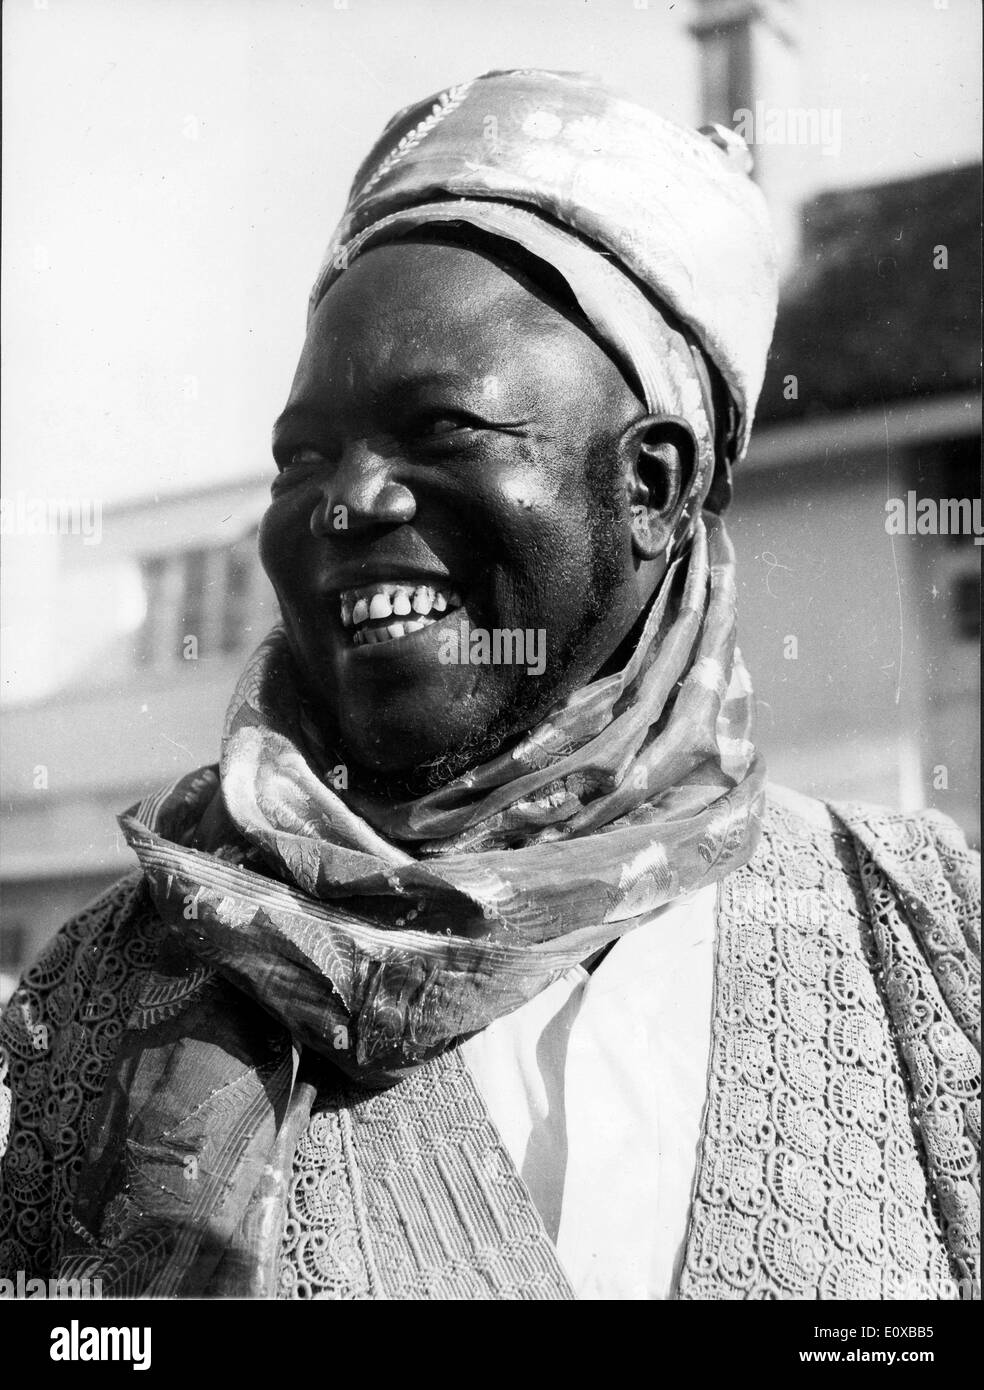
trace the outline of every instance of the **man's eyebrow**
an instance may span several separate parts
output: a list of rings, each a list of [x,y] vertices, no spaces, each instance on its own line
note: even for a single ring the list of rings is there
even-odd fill
[[[499,417],[504,411],[510,415],[525,418],[534,411],[536,399],[532,382],[508,382],[508,407],[496,390],[494,395],[489,394],[489,381],[502,382],[498,374],[480,368],[473,372],[461,373],[453,371],[429,370],[403,373],[380,385],[373,394],[377,403],[398,408],[410,406],[416,399],[430,391],[447,391],[457,396],[463,409],[478,416],[492,420]]]
[[[435,370],[411,371],[401,373],[381,382],[374,390],[374,395],[400,398],[410,396],[422,390],[435,387],[450,389],[461,392],[475,391],[485,378],[485,374]]]
[[[272,432],[274,439],[288,428],[312,426],[322,428],[328,423],[330,418],[327,412],[321,411],[316,408],[298,405],[288,405],[276,419],[273,426]]]
[[[476,415],[490,419],[502,413],[502,403],[497,399],[490,399],[484,388],[490,374],[482,371],[462,373],[451,370],[427,369],[416,371],[412,369],[384,377],[373,385],[369,394],[374,409],[406,409],[426,390],[445,390],[454,392],[461,398],[463,408]],[[324,431],[337,422],[337,415],[315,404],[299,401],[287,406],[274,423],[272,433],[274,443],[287,431]],[[533,407],[528,383],[523,383],[518,392],[514,382],[511,394],[514,406],[518,406],[523,422]],[[518,416],[514,423],[521,423]]]

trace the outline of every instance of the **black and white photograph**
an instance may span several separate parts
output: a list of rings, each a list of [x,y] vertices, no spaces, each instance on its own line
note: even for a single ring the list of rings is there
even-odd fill
[[[763,1313],[765,1369],[818,1361],[945,1364],[958,1345],[933,1319],[980,1296],[981,8],[971,0],[8,0],[3,9],[2,678],[0,808],[0,1299],[37,1305],[32,1357],[160,1369],[213,1308],[279,1338],[312,1328],[297,1302],[775,1302],[810,1306]],[[684,1325],[728,1354],[728,1309]]]

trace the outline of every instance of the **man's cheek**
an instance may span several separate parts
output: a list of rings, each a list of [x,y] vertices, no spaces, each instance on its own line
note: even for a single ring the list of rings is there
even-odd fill
[[[317,567],[312,549],[313,538],[308,527],[300,527],[283,517],[273,517],[261,523],[258,541],[258,549],[261,565],[282,602],[286,600],[294,604],[303,603],[314,591],[314,577]]]
[[[261,519],[258,536],[258,550],[262,566],[276,588],[279,579],[288,577],[297,532],[290,515],[282,505],[274,504]]]
[[[500,481],[498,501],[500,506],[509,511],[515,511],[521,517],[529,513],[540,513],[556,504],[559,487],[550,485],[546,479],[532,469],[506,477]]]

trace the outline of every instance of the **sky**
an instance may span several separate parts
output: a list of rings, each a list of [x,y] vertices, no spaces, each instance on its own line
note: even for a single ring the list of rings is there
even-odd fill
[[[696,5],[645,0],[7,0],[3,8],[3,497],[70,497],[103,505],[258,474],[270,467],[269,429],[286,396],[301,340],[308,291],[358,163],[394,109],[492,67],[542,66],[592,71],[683,124],[701,121],[697,58],[687,27]],[[979,158],[980,24],[977,0],[803,0],[798,8],[800,101],[839,113],[841,136],[834,158],[812,150],[801,165],[805,189],[878,181]],[[5,536],[5,629],[23,628],[50,579],[51,545],[42,537]]]

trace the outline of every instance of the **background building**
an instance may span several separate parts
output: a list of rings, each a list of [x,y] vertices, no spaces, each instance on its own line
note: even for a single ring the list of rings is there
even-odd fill
[[[850,112],[811,103],[801,75],[818,33],[818,6],[707,0],[665,32],[671,51],[688,53],[698,98],[688,118],[737,124],[750,111],[758,175],[777,215],[783,244],[784,284],[778,327],[750,455],[740,469],[729,527],[739,555],[740,639],[758,700],[759,740],[773,778],[810,793],[908,807],[937,804],[979,844],[979,546],[974,535],[889,534],[885,502],[905,497],[980,498],[978,351],[980,165],[947,156],[947,131],[935,132],[935,167],[880,178],[877,158],[864,176],[845,177],[844,160],[859,158],[856,142],[835,159],[821,148],[851,127]],[[250,387],[221,364],[211,364],[223,385],[218,417],[188,433],[209,366],[196,359],[194,372],[160,369],[174,401],[162,404],[154,371],[136,373],[150,420],[167,420],[176,451],[198,460],[202,427],[220,455],[214,474],[156,491],[157,469],[135,451],[131,499],[101,508],[99,544],[77,534],[58,537],[56,562],[44,569],[39,535],[35,568],[21,566],[5,629],[8,665],[0,755],[0,967],[7,985],[58,924],[133,863],[117,832],[115,817],[147,791],[198,764],[216,761],[223,711],[246,654],[276,618],[275,602],[255,556],[256,523],[267,501],[270,465],[257,449],[233,469],[223,451],[241,413],[252,410]],[[222,297],[237,333],[253,333],[238,317],[256,289],[233,276]],[[620,55],[650,16],[618,8]],[[63,428],[58,401],[33,412],[42,432]],[[768,112],[779,113],[782,141],[769,143]],[[505,65],[490,46],[489,57],[466,62],[476,69]],[[351,144],[360,157],[377,121]],[[549,60],[517,51],[512,64]],[[869,62],[883,61],[873,32]],[[191,327],[204,333],[205,308]]]
[[[787,276],[751,453],[736,486],[732,530],[739,553],[741,638],[760,698],[760,737],[777,779],[834,798],[862,798],[905,808],[928,804],[946,811],[979,843],[980,733],[979,700],[981,535],[973,535],[971,500],[981,496],[978,342],[980,165],[821,195],[803,208],[800,258]],[[960,499],[966,530],[951,535],[888,533],[887,501],[917,499]]]
[[[115,818],[153,787],[218,758],[218,741],[229,696],[248,653],[277,618],[276,605],[256,555],[256,523],[268,499],[268,482],[259,476],[239,486],[221,485],[191,494],[123,506],[104,516],[102,543],[88,549],[74,537],[64,539],[57,599],[48,614],[56,646],[76,659],[63,670],[61,688],[46,698],[8,706],[0,723],[3,840],[0,867],[2,966],[7,982],[61,922],[133,865]]]

